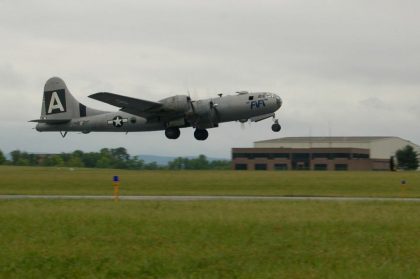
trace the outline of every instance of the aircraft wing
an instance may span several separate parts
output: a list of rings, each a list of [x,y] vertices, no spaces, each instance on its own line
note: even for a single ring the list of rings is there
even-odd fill
[[[105,92],[100,92],[90,95],[89,97],[96,100],[101,101],[114,106],[119,107],[122,111],[142,117],[149,118],[154,116],[158,116],[161,108],[163,104],[155,102],[143,100],[111,93]]]

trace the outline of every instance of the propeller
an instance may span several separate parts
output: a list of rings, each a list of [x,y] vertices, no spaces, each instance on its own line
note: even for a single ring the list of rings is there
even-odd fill
[[[187,102],[189,103],[190,110],[185,113],[185,117],[188,122],[194,127],[196,127],[198,123],[198,117],[196,111],[196,109],[194,105],[194,100],[193,102],[190,96],[190,91],[188,90]]]

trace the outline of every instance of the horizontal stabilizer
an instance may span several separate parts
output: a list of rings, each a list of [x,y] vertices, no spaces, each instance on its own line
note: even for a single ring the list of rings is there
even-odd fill
[[[61,124],[66,123],[71,121],[71,119],[38,119],[29,121],[30,122],[42,123],[51,124]]]

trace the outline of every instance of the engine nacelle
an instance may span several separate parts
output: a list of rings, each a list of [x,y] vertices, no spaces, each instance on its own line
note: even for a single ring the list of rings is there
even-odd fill
[[[186,95],[177,95],[170,97],[160,100],[159,102],[163,104],[163,108],[166,109],[178,112],[186,112],[190,110],[189,97]]]

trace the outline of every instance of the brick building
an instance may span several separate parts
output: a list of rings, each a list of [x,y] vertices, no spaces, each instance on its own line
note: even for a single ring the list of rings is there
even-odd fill
[[[254,142],[254,148],[232,148],[232,168],[236,170],[352,170],[356,171],[367,170],[390,170],[390,158],[395,155],[395,151],[408,145],[413,146],[415,150],[420,151],[420,146],[414,144],[409,141],[396,137],[290,137],[284,138]]]

